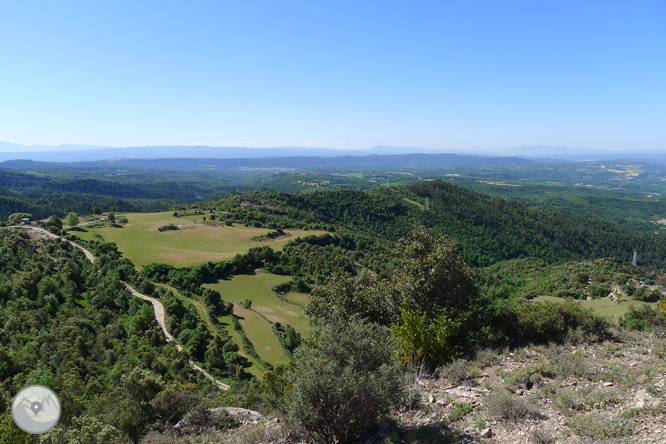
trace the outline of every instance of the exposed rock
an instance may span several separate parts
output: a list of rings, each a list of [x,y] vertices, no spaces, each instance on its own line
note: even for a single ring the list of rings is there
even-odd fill
[[[226,417],[236,424],[233,425],[255,424],[264,419],[264,416],[258,412],[242,408],[232,407],[218,407],[220,408],[207,409],[204,414],[194,419],[191,414],[187,415],[177,423],[173,428],[178,431],[189,434],[194,434],[199,433],[204,430],[211,427],[215,427],[218,422]]]
[[[646,407],[657,407],[661,403],[659,399],[656,399],[644,389],[640,389],[634,397],[635,406],[638,410]]]
[[[493,436],[493,432],[491,428],[486,428],[480,431],[480,436],[483,438],[490,438]]]

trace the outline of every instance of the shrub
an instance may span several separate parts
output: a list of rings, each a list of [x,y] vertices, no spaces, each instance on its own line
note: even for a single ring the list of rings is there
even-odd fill
[[[645,305],[637,307],[632,305],[620,321],[621,325],[628,329],[639,330],[643,330],[651,328],[666,329],[666,311],[660,307],[653,307]]]
[[[175,230],[179,230],[178,226],[177,226],[173,224],[168,224],[158,228],[158,231],[162,232],[166,231]]]
[[[602,414],[594,413],[586,415],[576,416],[569,419],[568,424],[576,434],[597,439],[614,438],[624,436],[631,433],[633,429],[633,425],[630,419],[618,417],[608,417]]]
[[[564,378],[573,376],[580,378],[588,376],[589,371],[589,365],[588,360],[583,352],[579,350],[573,353],[569,352],[558,347],[553,347],[547,350],[547,355],[550,366],[550,370],[557,376]]]
[[[440,368],[439,373],[441,377],[447,378],[450,383],[455,385],[459,385],[471,377],[470,364],[468,361],[461,359],[457,359],[452,362],[444,367]]]
[[[397,324],[393,325],[394,335],[400,347],[399,355],[405,363],[423,361],[432,367],[436,366],[460,355],[459,343],[456,337],[459,333],[461,322],[452,320],[447,316],[442,314],[433,318],[425,314],[421,315],[409,309],[403,304],[400,317]]]
[[[535,407],[523,399],[517,397],[504,390],[500,390],[489,395],[484,399],[485,406],[491,416],[513,421],[521,419],[540,419],[542,416]]]
[[[539,384],[544,376],[550,378],[555,376],[550,368],[545,364],[533,364],[513,371],[507,374],[505,378],[505,387],[508,389],[515,389],[519,387],[530,390],[535,384]]]
[[[554,437],[549,433],[540,429],[538,429],[533,431],[531,438],[531,442],[535,444],[554,444],[557,442],[555,437]]]
[[[364,438],[405,397],[405,382],[395,357],[395,346],[389,329],[354,317],[350,319],[334,314],[326,324],[320,324],[313,329],[312,339],[294,352],[294,365],[286,371],[284,379],[288,384],[284,391],[284,403],[277,406],[284,411],[287,423],[310,436],[317,443],[346,443]]]
[[[523,300],[516,300],[499,304],[493,322],[496,331],[498,331],[502,339],[512,345],[523,345],[531,343],[564,343],[571,330],[579,330],[578,337],[585,337],[592,341],[597,341],[604,337],[609,326],[608,321],[571,299],[567,299],[564,303],[534,303]]]

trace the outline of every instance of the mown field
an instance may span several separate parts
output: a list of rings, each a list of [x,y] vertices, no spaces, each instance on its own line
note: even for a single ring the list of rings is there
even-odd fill
[[[289,281],[290,277],[274,275],[260,270],[256,275],[241,275],[212,284],[205,284],[206,287],[212,288],[220,292],[223,299],[234,303],[234,312],[239,318],[247,337],[253,344],[257,352],[261,358],[273,364],[279,362],[288,360],[287,355],[272,330],[272,324],[276,322],[292,325],[296,331],[303,335],[307,333],[310,328],[307,317],[303,313],[303,306],[307,301],[307,295],[289,292],[283,300],[270,290],[273,286]],[[250,309],[244,308],[241,304],[246,300],[252,301]]]
[[[126,218],[130,221],[122,226],[104,227],[82,226],[70,232],[85,240],[103,239],[108,242],[115,242],[120,250],[138,267],[154,262],[168,264],[180,267],[190,266],[210,261],[229,260],[237,254],[246,252],[252,247],[267,245],[276,250],[281,249],[289,240],[315,234],[323,234],[323,231],[287,230],[292,236],[268,241],[256,241],[251,238],[267,234],[272,230],[265,228],[253,228],[241,226],[208,225],[203,223],[203,217],[208,215],[195,215],[174,217],[172,211],[159,213],[139,213],[117,214]],[[159,232],[158,228],[172,223],[180,228],[177,230]]]

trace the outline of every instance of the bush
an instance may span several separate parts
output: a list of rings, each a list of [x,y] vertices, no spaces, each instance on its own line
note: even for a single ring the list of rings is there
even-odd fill
[[[643,330],[651,328],[666,329],[666,310],[660,307],[653,307],[645,305],[636,307],[632,305],[622,318],[620,322],[622,326],[629,329],[636,330]]]
[[[452,384],[457,385],[461,384],[472,377],[471,370],[471,366],[469,362],[465,360],[461,359],[457,359],[449,364],[439,369],[439,373],[440,377],[444,377]]]
[[[285,413],[287,423],[310,436],[317,443],[347,443],[365,438],[403,399],[406,393],[405,382],[395,357],[396,346],[392,339],[390,329],[354,317],[350,318],[333,315],[326,324],[320,324],[313,329],[312,339],[295,351],[293,366],[287,370],[283,379],[287,384],[272,392],[282,391],[283,401],[277,407]]]
[[[633,429],[633,423],[628,419],[619,417],[609,418],[602,414],[592,413],[586,415],[576,416],[569,419],[568,424],[576,434],[597,439],[612,438],[624,436],[631,433]]]
[[[531,437],[531,442],[535,444],[554,444],[557,442],[555,437],[554,437],[549,433],[545,431],[540,429],[533,430]]]
[[[166,231],[175,230],[179,230],[178,226],[177,226],[173,224],[168,224],[158,228],[158,231],[162,232]]]
[[[603,339],[609,326],[608,321],[571,299],[567,299],[564,303],[533,303],[523,300],[517,300],[500,304],[496,309],[495,319],[493,320],[494,328],[500,335],[498,339],[515,346],[536,343],[546,344],[552,342],[563,344],[570,336],[568,332],[578,330],[577,337],[582,337],[591,342]]]
[[[553,378],[555,375],[547,364],[533,364],[513,371],[507,374],[505,378],[505,387],[508,389],[515,389],[519,387],[529,390],[536,384],[540,383],[543,377]]]
[[[400,347],[399,355],[405,363],[416,362],[424,362],[432,368],[461,355],[460,342],[456,340],[460,333],[461,321],[454,321],[443,314],[433,317],[426,314],[421,315],[407,308],[404,302],[398,322],[393,325],[394,335]]]
[[[489,414],[494,417],[498,417],[504,419],[514,421],[521,419],[540,419],[542,416],[535,407],[524,400],[515,396],[504,390],[500,390],[487,396],[484,402]]]

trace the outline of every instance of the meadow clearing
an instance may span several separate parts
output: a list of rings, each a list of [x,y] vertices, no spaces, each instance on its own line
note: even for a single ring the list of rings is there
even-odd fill
[[[272,330],[272,324],[278,322],[291,325],[298,332],[304,335],[311,329],[307,318],[303,312],[303,306],[307,301],[307,295],[292,292],[281,298],[271,290],[274,286],[289,281],[290,276],[279,276],[260,270],[254,275],[239,275],[227,280],[222,280],[215,283],[203,285],[220,292],[224,300],[234,303],[234,313],[238,318],[248,338],[253,344],[258,355],[264,360],[273,364],[283,361],[287,361],[288,357]],[[247,300],[253,301],[249,309],[241,306]]]
[[[179,267],[191,266],[209,261],[229,260],[239,253],[246,253],[250,248],[267,245],[276,250],[281,249],[289,240],[310,235],[321,235],[325,231],[285,230],[290,236],[273,240],[257,241],[252,238],[266,234],[274,230],[266,228],[204,224],[203,217],[210,218],[210,214],[174,217],[172,211],[158,213],[138,213],[116,214],[127,219],[128,223],[122,225],[110,226],[105,223],[101,226],[81,226],[69,232],[85,240],[102,240],[116,243],[119,250],[139,268],[149,263],[164,263]],[[178,230],[159,232],[158,228],[171,224],[178,226]]]

